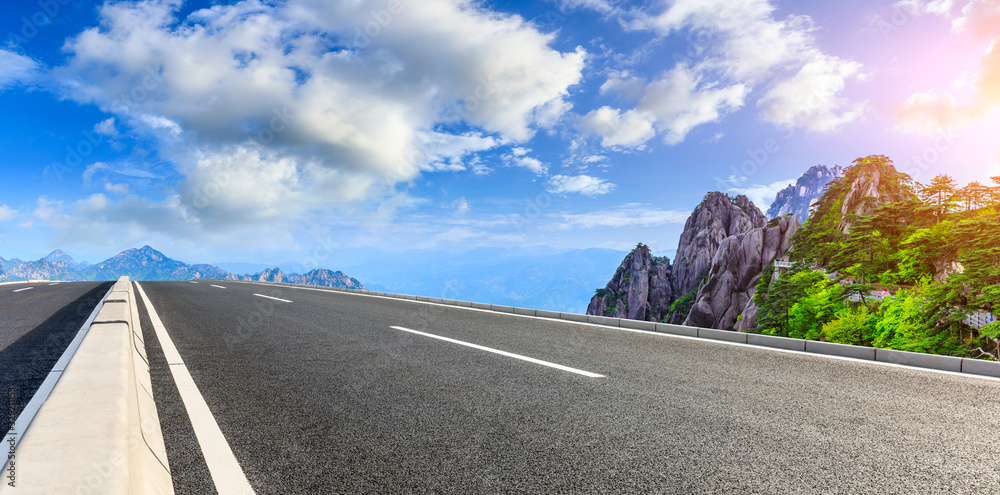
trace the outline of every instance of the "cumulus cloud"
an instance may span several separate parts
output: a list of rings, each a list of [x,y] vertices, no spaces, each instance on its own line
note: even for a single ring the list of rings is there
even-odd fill
[[[765,120],[785,128],[797,128],[801,127],[818,132],[827,132],[835,130],[845,124],[862,118],[867,106],[863,103],[852,103],[846,98],[839,96],[844,89],[846,82],[849,78],[860,76],[861,64],[856,62],[816,52],[797,74],[774,85],[757,103]]]
[[[576,125],[581,129],[591,134],[600,136],[602,145],[606,147],[623,146],[629,147],[642,145],[655,135],[652,116],[637,110],[629,110],[624,112],[604,106],[581,117]]]
[[[26,82],[34,78],[39,68],[38,63],[31,58],[0,48],[0,91],[9,86]]]
[[[584,175],[573,176],[555,175],[549,179],[548,192],[555,194],[580,194],[592,197],[609,193],[615,188],[615,185],[603,179]]]
[[[552,48],[553,34],[542,32],[518,16],[497,13],[469,0],[434,0],[400,3],[391,12],[383,2],[339,2],[296,0],[275,4],[249,0],[233,5],[217,5],[178,19],[182,1],[151,0],[137,3],[107,3],[99,9],[101,24],[67,41],[68,63],[52,71],[57,80],[74,82],[61,88],[66,97],[96,105],[114,116],[110,125],[125,126],[160,141],[160,153],[176,163],[183,177],[178,196],[180,204],[205,220],[290,213],[322,203],[364,199],[386,193],[396,184],[414,179],[421,171],[477,169],[468,155],[507,143],[526,141],[538,130],[551,127],[569,110],[568,89],[579,82],[587,54],[581,49],[564,52]],[[467,129],[453,134],[440,130],[453,124]],[[240,171],[227,181],[217,179],[235,167]],[[249,206],[246,194],[252,194],[263,207]],[[539,171],[537,164],[525,162],[520,165]]]
[[[631,203],[609,209],[592,212],[572,214],[562,214],[558,216],[561,221],[555,225],[556,229],[562,230],[583,228],[606,227],[652,227],[673,224],[683,225],[691,212],[676,210],[663,210],[649,207],[641,204]]]
[[[546,175],[548,172],[548,166],[539,160],[529,155],[531,150],[523,147],[513,147],[511,152],[502,156],[504,163],[508,166],[518,167],[526,169],[537,175]]]
[[[660,77],[645,81],[626,71],[611,72],[601,88],[602,93],[617,93],[637,102],[635,109],[648,116],[667,144],[681,143],[694,127],[715,121],[743,107],[752,90],[761,86],[766,92],[757,104],[762,108],[761,118],[776,125],[820,132],[832,131],[863,116],[867,105],[851,103],[841,95],[847,82],[853,78],[860,79],[861,63],[826,54],[817,48],[812,33],[814,28],[810,17],[793,15],[778,19],[775,6],[768,0],[660,0],[648,8],[635,8],[621,15],[627,29],[652,31],[661,36],[689,32],[696,36],[687,53],[676,56],[677,64]],[[606,134],[583,128],[602,137],[602,143],[611,143]],[[608,109],[621,115],[626,112]]]

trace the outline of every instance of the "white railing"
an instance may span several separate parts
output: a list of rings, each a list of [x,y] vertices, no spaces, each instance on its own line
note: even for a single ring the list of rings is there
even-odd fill
[[[995,316],[991,313],[976,311],[966,317],[965,323],[973,328],[979,329],[986,325],[995,321]]]

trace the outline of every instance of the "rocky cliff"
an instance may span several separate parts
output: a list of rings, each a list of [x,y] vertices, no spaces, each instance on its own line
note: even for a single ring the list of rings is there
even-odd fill
[[[738,319],[742,328],[752,328],[756,318],[756,307],[753,302],[754,293],[764,267],[785,256],[790,249],[792,236],[801,226],[796,216],[791,214],[771,220],[766,226],[727,237],[713,256],[707,281],[699,288],[694,305],[683,324],[691,326],[731,330],[735,328]]]
[[[680,238],[674,262],[674,271],[676,279],[675,287],[678,295],[683,295],[698,288],[699,284],[707,274],[714,256],[719,247],[726,238],[765,225],[766,219],[763,214],[747,197],[742,195],[732,198],[722,192],[710,192],[687,220]]]
[[[797,216],[800,223],[805,222],[809,214],[810,207],[820,198],[827,184],[839,177],[843,176],[843,168],[838,165],[831,168],[821,165],[816,165],[807,170],[795,183],[778,192],[774,201],[770,206],[767,212],[767,218],[771,219],[783,216],[787,214],[793,214]]]
[[[621,263],[611,280],[604,289],[599,289],[588,306],[587,314],[650,321],[660,321],[668,312],[675,295],[674,286],[674,279],[670,262],[667,258],[652,257],[648,247],[640,243]]]
[[[684,320],[700,285],[709,274],[713,258],[723,242],[731,236],[764,226],[766,221],[762,212],[745,196],[730,197],[722,192],[710,192],[687,220],[679,241],[677,252],[673,265],[665,258],[652,257],[647,246],[640,243],[623,261],[606,287],[597,291],[587,308],[587,314],[633,319],[678,322]],[[679,298],[689,303],[673,305]]]

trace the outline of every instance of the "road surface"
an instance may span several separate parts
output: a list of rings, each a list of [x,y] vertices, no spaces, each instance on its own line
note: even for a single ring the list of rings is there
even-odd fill
[[[251,487],[258,493],[405,492],[703,492],[983,493],[1000,487],[1000,381],[789,352],[344,293],[232,282],[187,282],[140,282]],[[177,493],[213,493],[212,469],[207,464],[145,308],[139,303],[149,353],[154,391]]]

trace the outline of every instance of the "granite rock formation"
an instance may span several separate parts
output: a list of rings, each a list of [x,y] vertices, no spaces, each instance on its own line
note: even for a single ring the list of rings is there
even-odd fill
[[[843,176],[843,168],[838,165],[831,168],[821,165],[816,165],[807,170],[795,183],[778,192],[774,201],[767,210],[767,218],[771,219],[790,214],[796,215],[800,223],[804,223],[809,215],[812,204],[819,200],[828,184],[836,178]]]
[[[763,214],[746,196],[742,195],[732,198],[722,192],[710,192],[687,220],[680,238],[674,262],[674,271],[676,278],[676,294],[682,295],[697,289],[699,284],[708,272],[716,252],[724,240],[731,236],[764,226],[767,221]]]
[[[659,321],[666,315],[675,296],[674,279],[670,262],[667,258],[652,257],[649,248],[640,243],[633,251],[626,256],[610,281],[604,289],[598,290],[588,306],[587,314],[650,321]]]
[[[683,324],[691,326],[731,330],[736,327],[737,320],[747,328],[744,318],[751,318],[755,320],[756,308],[753,302],[753,296],[762,272],[766,266],[784,257],[791,246],[791,237],[798,230],[800,225],[795,215],[787,215],[773,220],[765,226],[727,237],[715,253],[707,280],[699,289],[694,305]]]

